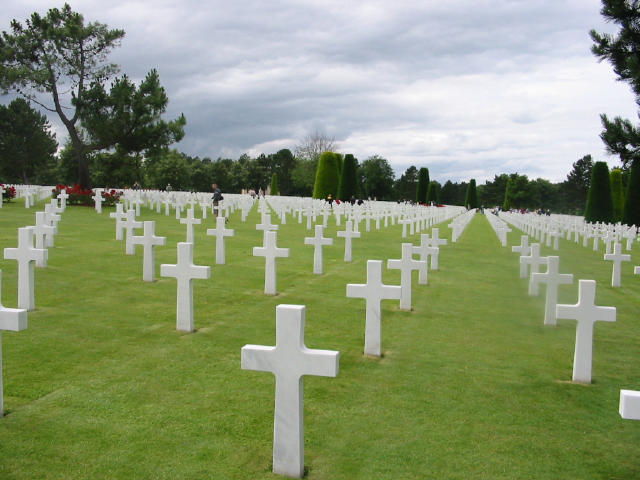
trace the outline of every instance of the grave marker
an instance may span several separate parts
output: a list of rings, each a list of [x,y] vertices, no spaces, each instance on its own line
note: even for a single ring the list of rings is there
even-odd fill
[[[412,298],[412,271],[427,268],[426,262],[413,259],[413,245],[410,243],[402,243],[402,259],[389,259],[387,262],[387,269],[399,269],[401,272],[401,287],[400,310],[411,310]]]
[[[604,255],[604,260],[611,261],[613,262],[612,274],[612,278],[611,287],[621,287],[621,263],[624,262],[631,261],[631,254],[621,254],[622,247],[621,243],[616,242],[614,246],[614,253],[609,253]]]
[[[265,242],[263,247],[253,247],[253,256],[261,256],[265,257],[265,282],[264,293],[268,295],[276,295],[277,291],[276,286],[277,282],[276,267],[276,258],[283,257],[289,257],[289,248],[281,248],[277,247],[277,232],[273,231],[265,231]]]
[[[207,235],[216,237],[216,264],[226,264],[225,243],[225,237],[234,235],[234,229],[226,229],[226,217],[218,216],[216,219],[216,229],[207,229],[206,233]]]
[[[195,218],[194,213],[194,208],[187,208],[187,214],[185,218],[181,218],[180,221],[181,224],[187,224],[187,230],[186,243],[194,243],[194,225],[199,225],[203,220]]]
[[[304,241],[305,245],[314,245],[314,263],[313,274],[323,274],[323,246],[328,245],[333,245],[333,239],[323,237],[324,225],[315,225],[315,237],[305,237]]]
[[[144,223],[140,221],[136,221],[135,210],[129,209],[127,211],[125,219],[123,223],[123,227],[125,230],[125,251],[127,255],[135,255],[135,246],[132,242],[133,233],[136,228],[142,228]]]
[[[302,479],[304,472],[304,419],[303,396],[303,375],[311,375],[333,377],[337,376],[339,368],[339,352],[306,348],[304,341],[305,307],[300,305],[277,305],[276,310],[276,346],[246,345],[241,349],[241,369],[272,372],[276,378],[273,450],[273,473]]]
[[[391,285],[384,285],[382,282],[382,261],[378,260],[367,260],[367,284],[347,284],[346,291],[347,298],[362,298],[366,300],[365,333],[364,355],[381,356],[381,300],[386,299],[394,299],[399,300],[401,297],[401,286]]]
[[[361,233],[353,230],[353,224],[352,220],[346,221],[345,231],[339,231],[335,234],[339,237],[343,237],[345,240],[345,247],[344,262],[352,262],[352,238],[361,238]]]
[[[545,309],[544,324],[554,326],[557,324],[556,311],[558,288],[560,284],[569,284],[573,283],[573,274],[559,274],[559,256],[549,256],[547,263],[547,273],[532,273],[532,281],[537,284],[542,283],[546,283],[546,296]]]
[[[573,370],[573,382],[591,383],[592,369],[593,329],[595,321],[616,322],[616,308],[595,306],[596,281],[580,279],[579,284],[579,296],[578,303],[574,305],[556,305],[556,318],[561,319],[572,319],[577,321],[576,336]]]
[[[160,237],[155,235],[155,221],[144,221],[144,232],[143,236],[133,236],[131,241],[134,246],[139,244],[143,246],[143,281],[151,282],[155,281],[155,246],[162,246],[166,245],[166,237]]]
[[[33,248],[33,227],[24,227],[18,229],[18,248],[4,248],[4,258],[18,261],[18,308],[30,311],[35,309],[34,290],[34,277],[35,279],[34,266],[35,262],[39,260],[46,266],[47,253],[47,249],[37,249]]]
[[[194,331],[193,306],[193,279],[206,279],[210,278],[210,266],[199,266],[193,264],[193,243],[180,242],[177,246],[178,257],[177,264],[161,264],[161,276],[166,277],[172,277],[177,279],[177,330],[190,332]]]

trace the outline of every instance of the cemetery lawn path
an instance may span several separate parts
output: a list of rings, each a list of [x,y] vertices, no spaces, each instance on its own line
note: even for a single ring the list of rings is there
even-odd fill
[[[176,244],[185,240],[185,227],[176,220],[143,207],[140,220],[156,220],[156,235],[167,236],[167,246],[156,248],[156,283],[142,282],[142,252],[125,256],[124,243],[115,240],[114,220],[84,207],[66,208],[46,268],[36,270],[36,311],[30,312],[28,330],[1,334],[5,417],[0,419],[0,479],[274,479],[271,468],[275,380],[269,373],[240,370],[240,351],[244,344],[275,345],[275,306],[282,303],[306,305],[306,346],[340,351],[340,372],[336,378],[306,377],[304,381],[305,425],[305,461],[308,479],[522,479],[575,480],[640,478],[637,446],[640,439],[640,423],[622,420],[618,413],[619,389],[640,389],[640,277],[632,276],[633,266],[625,263],[621,288],[610,288],[611,267],[598,251],[561,239],[559,253],[542,246],[542,255],[560,255],[560,273],[574,273],[574,284],[559,287],[559,303],[577,303],[578,278],[597,280],[597,305],[618,307],[616,323],[595,325],[592,385],[571,383],[575,322],[560,320],[557,327],[544,327],[544,285],[538,298],[527,296],[527,280],[518,279],[518,257],[510,248],[520,243],[520,230],[509,233],[509,247],[501,247],[486,218],[477,214],[454,245],[446,222],[437,226],[450,244],[440,247],[439,270],[429,272],[429,285],[417,285],[417,271],[413,276],[413,311],[399,311],[397,300],[382,301],[382,358],[363,357],[365,300],[345,297],[346,283],[365,283],[367,259],[384,260],[383,282],[398,285],[401,272],[386,269],[386,259],[400,258],[402,241],[419,243],[419,234],[401,239],[401,225],[365,232],[353,242],[353,263],[343,262],[344,243],[332,218],[324,234],[335,242],[324,249],[324,275],[313,275],[313,250],[303,239],[314,234],[290,215],[278,234],[278,246],[291,249],[291,257],[277,260],[278,296],[264,296],[264,259],[251,256],[251,248],[262,243],[262,232],[254,230],[260,216],[254,207],[245,224],[234,211],[227,227],[236,230],[226,241],[227,264],[215,265],[215,241],[204,232],[215,225],[210,217],[196,228],[194,264],[211,266],[211,280],[194,280],[196,333],[175,331],[176,280],[159,277],[159,263],[176,263]],[[0,209],[0,248],[17,245],[17,228],[35,223],[35,211],[17,200]],[[3,306],[15,307],[17,300],[17,262],[1,259]],[[631,264],[640,264],[640,246],[635,245]]]

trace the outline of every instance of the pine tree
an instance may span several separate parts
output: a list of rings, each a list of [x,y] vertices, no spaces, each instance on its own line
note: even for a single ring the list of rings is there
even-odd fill
[[[613,203],[612,199],[609,175],[609,170],[606,162],[594,162],[584,217],[587,222],[600,222],[611,223],[613,220]]]

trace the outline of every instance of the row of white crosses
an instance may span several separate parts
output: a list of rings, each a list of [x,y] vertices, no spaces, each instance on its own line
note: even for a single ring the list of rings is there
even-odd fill
[[[1,300],[1,270],[0,274],[0,417],[4,415],[3,398],[1,331],[5,330],[10,331],[20,331],[27,328],[27,312],[35,309],[35,266],[46,267],[48,252],[46,247],[53,246],[53,238],[60,216],[52,211],[60,212],[51,202],[45,212],[36,212],[36,226],[23,227],[18,229],[18,246],[14,248],[4,248],[4,258],[18,261],[18,309],[3,307]],[[55,202],[57,208],[57,198],[51,201]],[[34,237],[36,246],[34,249]]]
[[[614,322],[616,318],[616,307],[600,307],[595,305],[596,281],[579,279],[578,303],[574,305],[557,305],[557,298],[559,285],[573,283],[573,274],[559,274],[559,256],[540,257],[540,244],[536,243],[529,246],[528,241],[528,236],[523,235],[519,246],[512,247],[512,251],[520,253],[520,277],[526,277],[526,270],[521,266],[530,266],[529,295],[538,295],[538,287],[540,283],[546,284],[546,294],[544,324],[550,326],[555,326],[558,319],[572,319],[577,321],[572,380],[576,382],[591,383],[592,374],[593,324],[598,321]],[[539,267],[543,264],[547,265],[547,272],[539,272]]]

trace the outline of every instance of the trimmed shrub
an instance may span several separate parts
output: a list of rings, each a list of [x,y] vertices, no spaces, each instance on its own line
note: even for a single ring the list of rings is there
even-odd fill
[[[343,163],[342,172],[340,176],[337,198],[344,201],[348,201],[352,196],[356,197],[358,193],[357,182],[357,174],[358,162],[352,154],[346,154]]]
[[[339,178],[339,156],[331,152],[325,152],[320,155],[317,167],[313,193],[313,198],[320,199],[325,199],[330,194],[335,196],[338,188]]]
[[[609,170],[606,162],[594,162],[584,217],[587,222],[602,222],[609,223],[613,222],[614,214],[609,175]]]
[[[475,179],[471,179],[467,189],[465,200],[465,205],[470,209],[477,208],[478,204],[477,199],[477,194],[476,183]]]
[[[625,197],[624,193],[622,175],[622,170],[615,168],[610,171],[610,186],[612,198],[613,210],[613,221],[616,222],[622,221],[624,209],[624,201]]]
[[[418,173],[418,182],[416,194],[416,199],[417,203],[422,204],[426,203],[427,199],[427,192],[430,181],[428,168],[424,167],[421,167]]]
[[[273,173],[271,178],[270,189],[270,194],[273,195],[279,195],[279,190],[277,177],[277,173]]]

